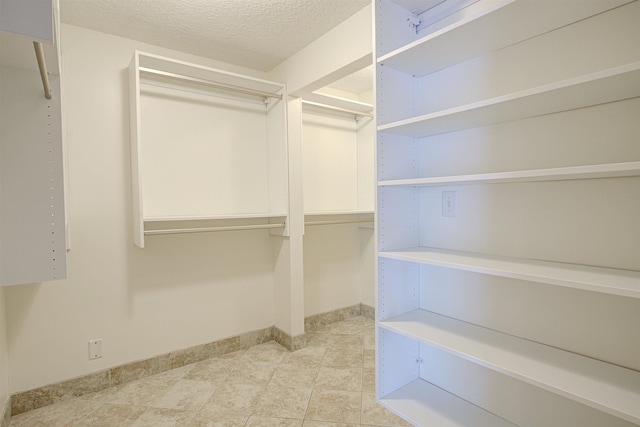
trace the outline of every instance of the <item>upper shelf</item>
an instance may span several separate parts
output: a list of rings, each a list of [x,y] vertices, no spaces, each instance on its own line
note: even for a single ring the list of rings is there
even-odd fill
[[[433,32],[418,40],[380,57],[377,62],[414,76],[422,76],[454,65],[489,52],[500,49],[530,38],[570,24],[629,2],[632,0],[585,1],[581,2],[557,1],[544,1],[502,0],[491,2],[486,2],[487,6],[477,7],[467,16],[446,27]],[[405,0],[396,0],[395,3],[412,11],[413,2]]]
[[[305,96],[302,101],[303,106],[308,106],[314,108],[328,109],[334,111],[358,117],[366,116],[367,117],[372,117],[373,109],[373,105],[345,98],[314,92]]]
[[[304,96],[304,100],[336,107],[356,111],[362,113],[372,113],[374,107],[370,104],[335,96],[314,92]]]
[[[378,130],[414,137],[423,137],[509,121],[522,119],[632,98],[640,96],[640,61],[628,64],[501,96],[378,126]]]
[[[493,370],[634,423],[640,423],[640,372],[607,363],[534,342],[433,313],[422,310],[416,310],[379,323],[380,327],[436,347]]]
[[[416,247],[401,250],[382,252],[378,253],[380,257],[443,267],[541,283],[634,298],[640,298],[640,272],[544,261],[483,255],[472,253],[422,247]]]
[[[152,81],[161,80],[177,81],[182,85],[187,86],[191,85],[201,87],[207,87],[212,89],[254,96],[267,99],[271,98],[282,99],[284,95],[284,85],[243,75],[210,68],[152,54],[136,51],[137,63],[136,68],[140,75],[143,83],[142,77]]]
[[[421,178],[379,181],[379,186],[410,186],[414,187],[431,186],[473,184],[509,183],[589,179],[621,177],[640,176],[640,161],[620,163],[543,169],[491,173]]]

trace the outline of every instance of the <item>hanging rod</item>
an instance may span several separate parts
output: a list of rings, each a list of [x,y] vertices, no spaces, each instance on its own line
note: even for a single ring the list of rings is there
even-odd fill
[[[317,107],[343,112],[355,115],[361,117],[373,117],[373,114],[350,109],[342,108],[327,104],[319,103],[312,101],[304,100],[303,98],[302,103],[304,104]]]
[[[214,232],[227,231],[246,230],[263,229],[284,228],[286,223],[273,223],[271,224],[261,224],[247,225],[225,226],[212,227],[198,228],[174,229],[147,230],[143,231],[145,235],[180,234],[189,233]]]
[[[307,225],[311,226],[320,225],[347,224],[352,223],[365,223],[374,222],[374,219],[370,218],[366,219],[343,220],[312,221],[306,222],[305,221],[305,226]]]
[[[36,55],[38,65],[43,85],[44,91],[44,95],[46,99],[51,99],[52,95],[47,72],[46,65],[42,43],[34,41],[33,43]]]
[[[144,73],[153,74],[164,77],[173,79],[186,81],[202,85],[205,85],[217,89],[226,91],[246,94],[264,97],[267,98],[282,99],[282,95],[280,94],[273,93],[250,89],[232,85],[218,83],[208,80],[186,76],[180,74],[162,71],[144,67],[139,67],[139,71]]]

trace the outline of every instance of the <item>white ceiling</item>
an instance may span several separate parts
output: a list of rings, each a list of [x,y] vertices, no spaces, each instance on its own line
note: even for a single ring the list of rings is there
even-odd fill
[[[369,4],[371,0],[60,0],[61,20],[66,23],[173,49],[219,60],[229,63],[267,72],[287,58],[313,41]]]

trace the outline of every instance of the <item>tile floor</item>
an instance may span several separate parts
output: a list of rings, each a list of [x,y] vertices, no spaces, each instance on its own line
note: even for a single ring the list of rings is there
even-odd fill
[[[364,317],[357,317],[308,331],[308,347],[292,353],[273,341],[145,378],[96,393],[69,400],[15,416],[11,420],[10,427],[55,426],[118,427],[132,426],[247,427],[308,427],[411,426],[376,403],[374,391],[374,322]]]

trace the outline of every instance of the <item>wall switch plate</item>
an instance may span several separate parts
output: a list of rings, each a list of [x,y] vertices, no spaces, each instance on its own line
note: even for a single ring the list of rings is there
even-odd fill
[[[457,213],[457,191],[442,191],[442,217],[456,217]]]
[[[96,339],[94,340],[89,341],[89,360],[91,360],[103,357],[102,348],[103,339]]]

